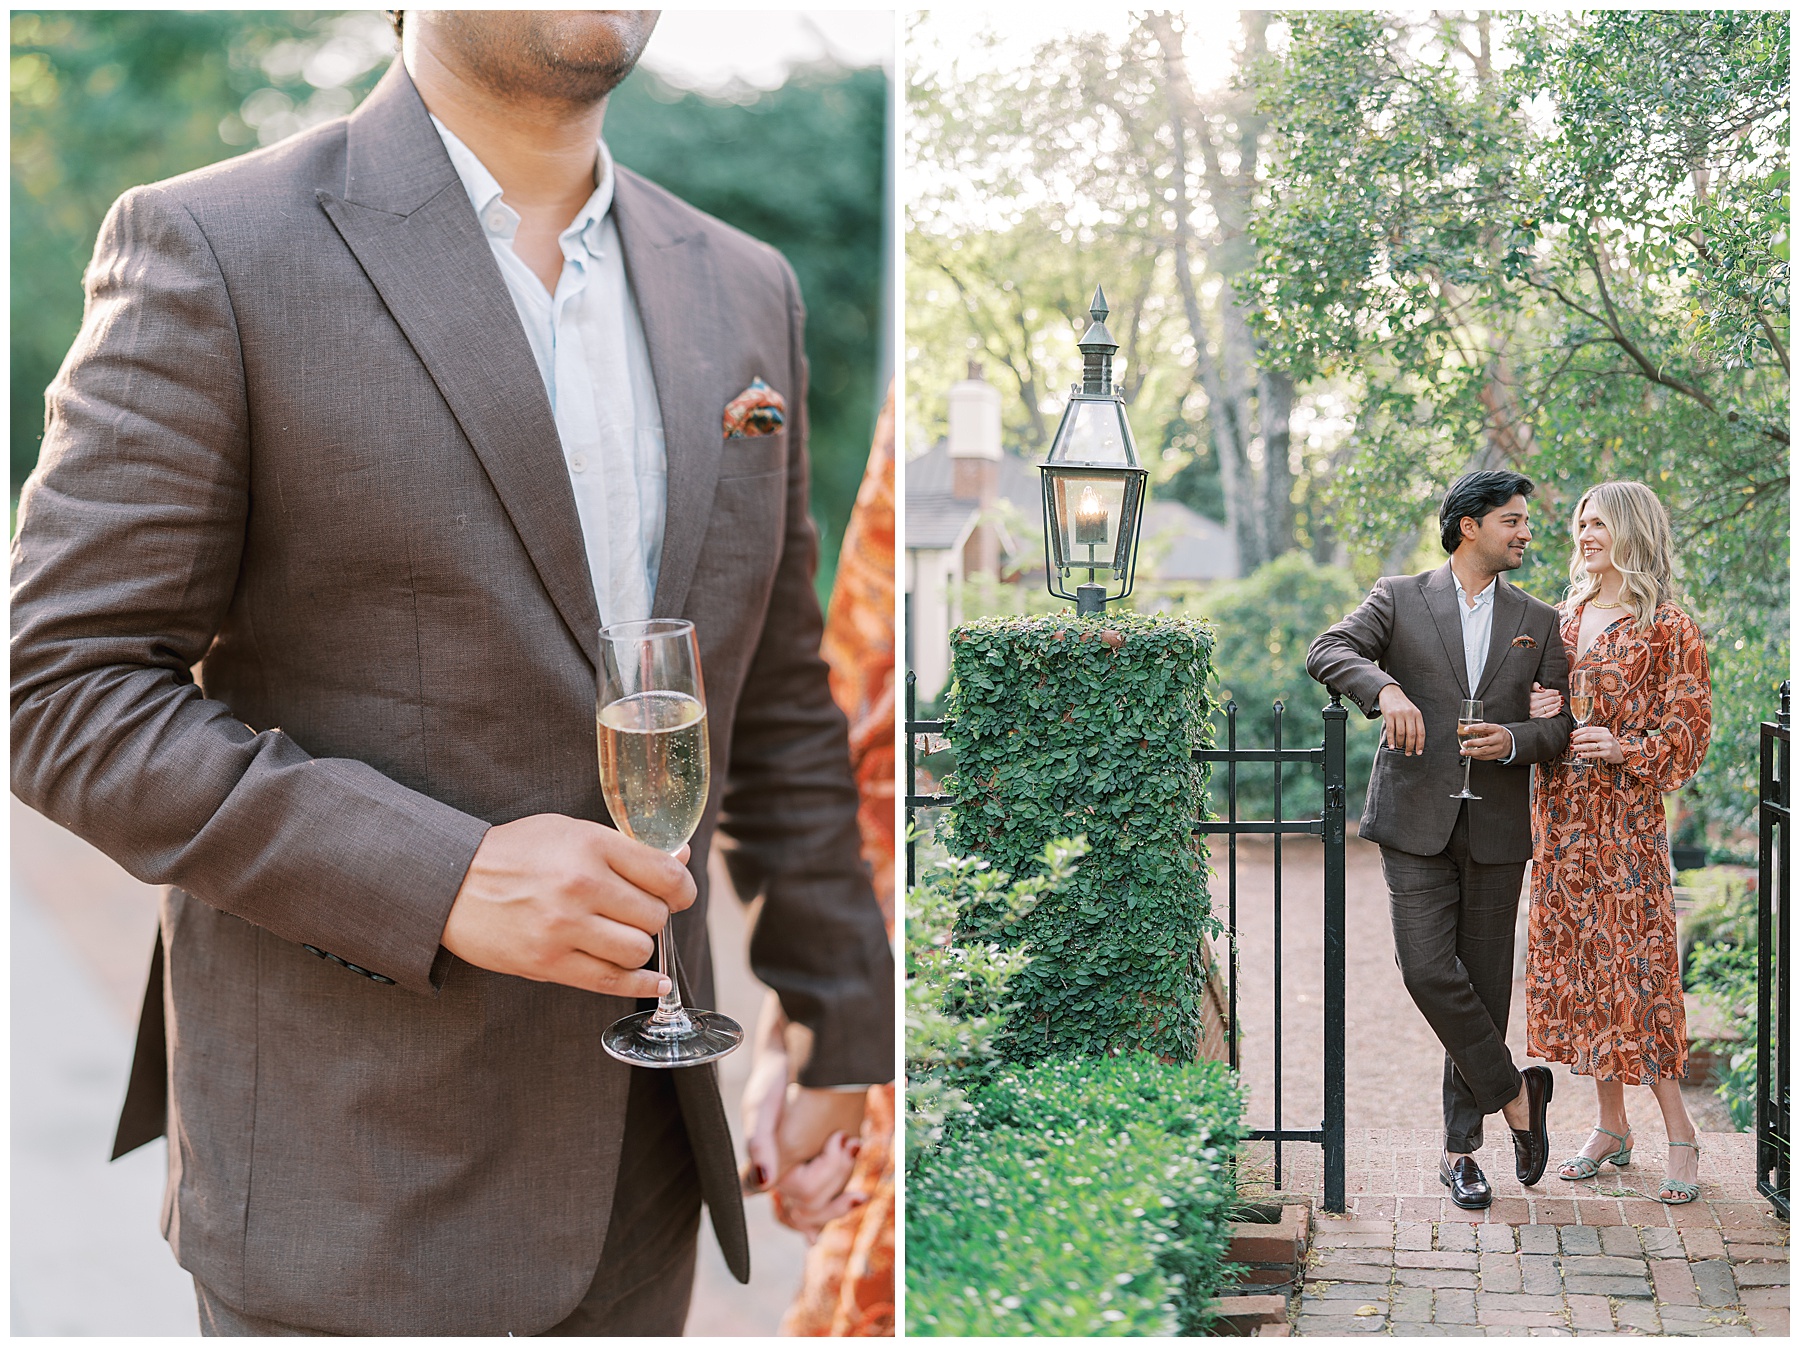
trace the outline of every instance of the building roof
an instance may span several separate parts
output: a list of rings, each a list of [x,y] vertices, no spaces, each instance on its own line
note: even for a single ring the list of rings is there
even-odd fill
[[[1176,501],[1151,499],[1146,505],[1140,533],[1142,552],[1139,573],[1145,578],[1167,582],[1231,579],[1239,574],[1236,542],[1223,526]]]
[[[910,481],[906,496],[906,543],[910,550],[944,550],[954,547],[960,539],[976,509],[976,503],[944,492],[925,494],[912,491]]]
[[[906,544],[909,550],[944,550],[955,546],[963,537],[980,505],[976,498],[954,495],[954,463],[942,438],[929,451],[905,462]],[[1008,451],[999,460],[998,497],[1022,511],[1029,520],[1041,514],[1041,489],[1036,468]]]

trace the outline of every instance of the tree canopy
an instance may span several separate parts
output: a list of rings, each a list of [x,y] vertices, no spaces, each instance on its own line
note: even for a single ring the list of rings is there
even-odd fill
[[[1566,585],[1568,514],[1587,485],[1613,477],[1643,480],[1671,511],[1689,604],[1708,632],[1716,689],[1714,752],[1695,794],[1736,823],[1749,812],[1756,722],[1769,716],[1788,661],[1786,566],[1788,538],[1788,18],[1778,11],[1601,12],[1570,15],[1436,15],[1420,21],[1366,12],[1292,14],[1287,49],[1256,71],[1264,107],[1282,109],[1254,233],[1260,260],[1243,282],[1265,349],[1300,381],[1342,377],[1359,391],[1360,414],[1348,461],[1330,488],[1345,532],[1371,550],[1409,535],[1442,481],[1472,466],[1516,466],[1542,483],[1539,562],[1524,577],[1544,598],[1560,598]]]

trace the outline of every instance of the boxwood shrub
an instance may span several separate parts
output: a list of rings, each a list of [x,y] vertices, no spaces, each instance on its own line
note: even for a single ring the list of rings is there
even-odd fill
[[[908,893],[905,912],[906,1102],[908,1164],[916,1162],[941,1140],[949,1118],[968,1110],[967,1095],[990,1079],[1002,1064],[994,1045],[1011,1005],[1008,982],[1030,959],[1024,947],[1003,948],[995,938],[1029,911],[1044,893],[1066,884],[1082,853],[1083,842],[1053,842],[1040,854],[1040,874],[1017,882],[974,857],[931,857],[921,882]],[[982,910],[983,925],[973,925],[972,909]]]
[[[1009,928],[1004,939],[1028,946],[1032,960],[1009,984],[1017,1004],[999,1044],[1010,1061],[1143,1050],[1171,1062],[1194,1057],[1204,982],[1199,941],[1218,927],[1209,914],[1203,847],[1191,832],[1200,810],[1203,775],[1189,755],[1207,734],[1210,627],[1196,619],[1155,618],[1120,612],[1089,620],[1066,615],[987,619],[958,626],[951,635],[952,683],[947,703],[957,767],[949,780],[948,848],[1020,878],[1035,874],[1043,848],[1055,838],[1085,834],[1088,850],[1073,878]]]
[[[920,1335],[1164,1336],[1205,1331],[1211,1302],[1228,1276],[1229,1214],[1236,1194],[1231,1159],[1243,1136],[1243,1101],[1234,1075],[1221,1063],[1168,1064],[1141,1053],[1111,1058],[1057,1059],[1005,1070],[984,1087],[939,1145],[909,1170],[907,1206],[907,1295],[909,1332]]]

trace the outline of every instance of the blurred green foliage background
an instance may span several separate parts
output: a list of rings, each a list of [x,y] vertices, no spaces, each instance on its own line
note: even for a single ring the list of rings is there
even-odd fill
[[[35,463],[43,431],[43,394],[81,324],[83,275],[103,213],[122,191],[256,148],[353,109],[386,69],[395,47],[388,21],[376,11],[69,11],[12,13],[12,332],[11,481],[14,497]],[[821,65],[797,68],[782,88],[708,97],[674,88],[643,68],[611,97],[604,134],[617,160],[783,252],[795,268],[808,307],[813,513],[825,544],[819,591],[828,595],[837,549],[857,491],[885,384],[885,168],[888,85],[884,71]]]

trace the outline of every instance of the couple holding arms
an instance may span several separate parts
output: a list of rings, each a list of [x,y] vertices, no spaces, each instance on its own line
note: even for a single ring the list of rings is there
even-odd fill
[[[1688,1056],[1663,795],[1696,773],[1709,743],[1711,702],[1703,635],[1672,599],[1673,537],[1663,505],[1642,483],[1610,481],[1588,489],[1573,512],[1569,595],[1554,609],[1504,581],[1530,544],[1529,479],[1512,471],[1477,471],[1453,483],[1439,508],[1445,566],[1413,577],[1384,577],[1356,610],[1313,642],[1306,666],[1314,678],[1386,722],[1360,830],[1381,847],[1398,960],[1407,989],[1446,1049],[1443,1091],[1445,1142],[1439,1175],[1458,1207],[1482,1209],[1493,1193],[1477,1161],[1485,1115],[1500,1111],[1512,1132],[1519,1182],[1537,1184],[1548,1165],[1552,1072],[1541,1064],[1517,1068],[1505,1042],[1512,987],[1516,911],[1527,861],[1532,862],[1527,978],[1527,1052],[1595,1078],[1599,1119],[1587,1144],[1556,1169],[1563,1180],[1591,1179],[1603,1163],[1630,1164],[1633,1146],[1623,1086],[1648,1085],[1662,1111],[1671,1150],[1659,1200],[1676,1205],[1698,1197],[1698,1144],[1679,1092]],[[1592,689],[1592,715],[1578,728],[1564,702],[1574,675]],[[1480,701],[1484,718],[1452,735],[1461,701]],[[1466,771],[1475,799],[1457,796]]]

